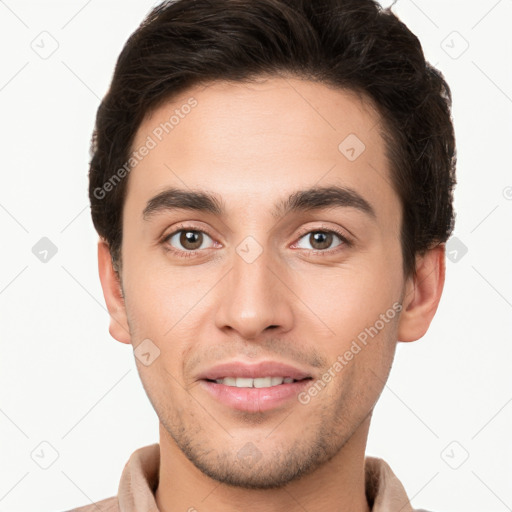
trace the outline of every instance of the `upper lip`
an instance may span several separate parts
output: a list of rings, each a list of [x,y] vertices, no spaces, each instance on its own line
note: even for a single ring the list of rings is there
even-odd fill
[[[264,361],[257,363],[249,364],[238,361],[233,361],[216,365],[206,370],[198,375],[198,379],[207,380],[214,380],[229,377],[257,378],[268,377],[289,377],[295,380],[301,380],[305,378],[311,377],[311,375],[304,371],[287,364],[271,361]]]

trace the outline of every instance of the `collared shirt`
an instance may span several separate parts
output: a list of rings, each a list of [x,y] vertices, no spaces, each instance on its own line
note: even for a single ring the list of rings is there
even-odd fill
[[[118,495],[95,503],[68,511],[69,512],[159,512],[156,503],[154,493],[158,485],[158,478],[160,459],[159,443],[136,449],[125,466],[119,484]],[[404,488],[387,463],[380,458],[365,456],[366,495],[371,507],[371,512],[427,512],[412,509]]]

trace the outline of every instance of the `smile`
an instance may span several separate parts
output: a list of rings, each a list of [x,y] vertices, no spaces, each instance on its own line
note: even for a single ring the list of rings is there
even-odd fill
[[[246,377],[229,377],[217,379],[214,382],[232,387],[243,388],[264,388],[277,386],[296,382],[296,380],[290,377],[269,377],[248,378]]]

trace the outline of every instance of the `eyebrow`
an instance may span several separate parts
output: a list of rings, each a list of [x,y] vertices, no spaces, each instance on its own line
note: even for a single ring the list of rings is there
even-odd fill
[[[355,208],[371,217],[376,218],[375,210],[370,203],[354,190],[350,188],[337,186],[328,186],[326,187],[314,187],[296,191],[275,204],[271,214],[275,218],[280,218],[292,212],[304,212],[336,207]],[[182,209],[213,214],[217,216],[225,215],[222,199],[217,195],[207,191],[195,190],[188,190],[176,188],[169,188],[150,199],[143,211],[143,220],[149,220],[153,215],[170,210]]]

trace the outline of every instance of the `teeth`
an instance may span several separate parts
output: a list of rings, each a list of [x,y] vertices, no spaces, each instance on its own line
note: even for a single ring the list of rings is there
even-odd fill
[[[293,378],[286,377],[263,377],[252,379],[254,378],[232,377],[227,377],[222,379],[216,379],[216,383],[234,387],[245,388],[252,388],[250,387],[258,388],[271,387],[283,384],[295,382]]]
[[[255,378],[253,381],[253,387],[258,388],[271,387],[272,383],[272,378],[270,377],[265,377],[263,378]]]
[[[251,378],[243,378],[238,377],[236,380],[235,386],[238,387],[242,387],[246,388],[249,387],[253,387],[253,379]]]

